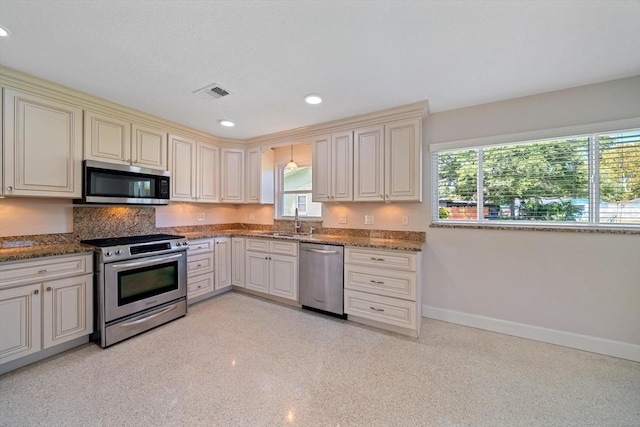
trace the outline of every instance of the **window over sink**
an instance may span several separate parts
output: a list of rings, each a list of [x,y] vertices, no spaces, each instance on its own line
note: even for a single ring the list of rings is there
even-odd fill
[[[312,166],[301,164],[296,169],[286,170],[283,165],[278,168],[278,179],[277,216],[283,218],[295,216],[295,210],[297,207],[299,217],[306,217],[317,218],[321,217],[322,211],[322,204],[317,202],[312,202]]]

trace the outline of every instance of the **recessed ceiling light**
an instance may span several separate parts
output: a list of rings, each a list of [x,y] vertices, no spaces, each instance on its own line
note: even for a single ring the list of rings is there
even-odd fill
[[[9,30],[2,26],[0,26],[0,37],[7,37],[12,33]]]
[[[319,95],[315,94],[310,94],[306,96],[305,96],[304,100],[306,103],[314,105],[319,104],[322,102],[322,98]]]
[[[236,124],[228,120],[219,120],[219,123],[223,126],[228,127],[232,127]]]

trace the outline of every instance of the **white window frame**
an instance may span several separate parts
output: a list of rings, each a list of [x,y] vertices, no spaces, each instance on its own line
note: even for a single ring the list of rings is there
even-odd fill
[[[446,142],[431,145],[431,223],[435,225],[444,224],[448,226],[467,226],[471,225],[496,226],[503,228],[537,228],[582,229],[586,228],[595,229],[618,229],[640,230],[640,226],[631,223],[611,224],[600,222],[600,204],[598,204],[600,189],[599,140],[599,136],[614,133],[621,133],[640,130],[640,118],[587,126],[583,127],[590,132],[568,134],[551,130],[536,132],[543,137],[532,139],[522,138],[526,135],[532,136],[537,133],[512,135],[512,139],[508,141],[509,136],[503,135],[499,138],[500,142],[493,141],[489,138],[481,138],[477,140]],[[589,155],[588,159],[590,180],[589,185],[589,220],[584,222],[570,221],[529,221],[525,220],[511,221],[488,220],[484,218],[483,211],[483,149],[495,146],[515,145],[553,140],[571,139],[577,137],[589,137]],[[439,180],[438,159],[438,154],[447,152],[473,150],[478,150],[477,192],[478,196],[477,205],[477,220],[451,220],[439,218],[439,201],[438,184]],[[566,132],[577,128],[565,128]],[[612,126],[614,123],[627,126]]]
[[[283,202],[284,194],[294,194],[305,195],[311,192],[310,190],[289,191],[285,193],[284,188],[284,175],[285,165],[281,164],[277,166],[276,183],[275,211],[274,213],[276,218],[283,219],[289,219],[294,217],[292,216],[287,216],[283,215]],[[311,162],[299,162],[297,167],[312,167]],[[310,219],[322,218],[321,214],[318,216],[305,217]],[[296,197],[296,202],[298,205],[298,201]]]

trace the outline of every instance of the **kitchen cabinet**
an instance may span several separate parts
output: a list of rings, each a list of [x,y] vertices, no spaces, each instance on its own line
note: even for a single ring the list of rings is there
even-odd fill
[[[288,241],[248,238],[246,242],[245,273],[245,285],[247,289],[289,300],[298,301],[298,243]]]
[[[344,287],[344,310],[351,320],[416,337],[419,336],[421,324],[420,253],[366,248],[345,247]]]
[[[422,201],[422,146],[421,137],[422,131],[420,119],[411,119],[358,129],[354,130],[354,201],[383,201],[387,202],[404,201]]]
[[[232,271],[232,286],[245,287],[245,239],[242,237],[232,237],[231,241],[232,255],[231,253]]]
[[[3,164],[4,196],[33,196],[67,198],[80,198],[82,189],[82,108],[60,101],[4,87],[3,94],[3,143],[4,147]]]
[[[228,148],[221,148],[221,183],[222,187],[221,192],[221,202],[226,203],[244,203],[244,193],[245,153],[244,149]]]
[[[199,239],[195,240],[190,240],[187,252],[187,299],[188,305],[208,297],[215,289],[214,266],[214,239]]]
[[[247,150],[247,165],[246,202],[251,203],[274,204],[274,199],[275,161],[275,154],[273,150],[269,149],[262,153],[262,148],[253,148]]]
[[[312,184],[312,198],[314,202],[353,201],[353,131],[342,132],[317,136],[312,139],[312,165],[313,169]]]
[[[219,237],[215,239],[214,259],[215,283],[215,288],[216,290],[228,288],[232,285],[232,258],[231,237]]]
[[[163,170],[167,170],[167,133],[155,128],[131,122],[111,115],[85,110],[84,115],[85,143],[84,158],[99,161]]]
[[[171,201],[204,202],[214,203],[219,201],[218,195],[219,151],[218,147],[208,143],[197,141],[177,135],[169,135],[169,169],[171,173]]]
[[[77,339],[86,338],[93,332],[93,289],[92,254],[83,254],[60,257],[49,257],[33,260],[7,263],[0,265],[0,340],[0,365]],[[55,351],[46,355],[56,354]]]

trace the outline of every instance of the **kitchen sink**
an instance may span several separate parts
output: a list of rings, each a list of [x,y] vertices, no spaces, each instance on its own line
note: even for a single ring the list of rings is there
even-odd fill
[[[264,233],[259,233],[264,236],[283,237],[295,237],[300,236],[297,234],[282,232],[262,232]]]

